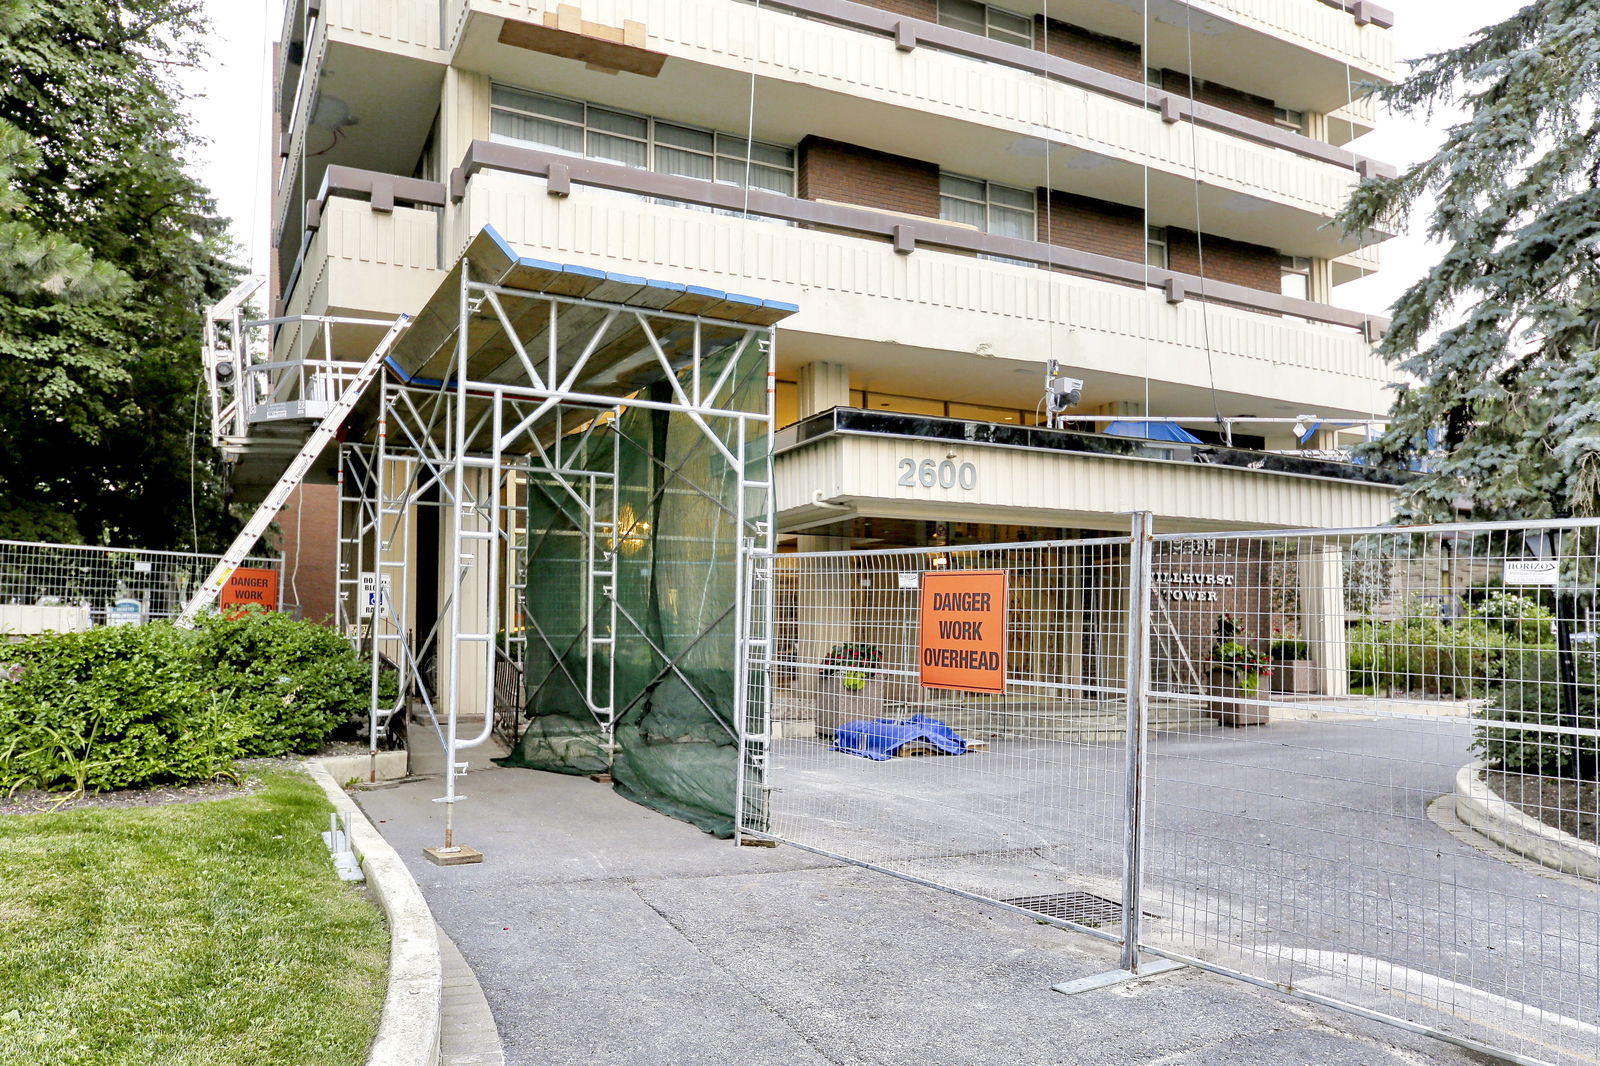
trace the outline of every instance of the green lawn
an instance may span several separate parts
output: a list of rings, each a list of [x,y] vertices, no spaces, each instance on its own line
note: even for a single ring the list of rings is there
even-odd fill
[[[326,828],[329,806],[318,786],[303,776],[272,771],[262,791],[242,798],[141,809],[105,809],[0,818],[0,1062],[40,1066],[252,1066],[356,1066],[363,1061],[381,1010],[388,962],[388,936],[381,913],[359,890],[337,880],[319,832]]]

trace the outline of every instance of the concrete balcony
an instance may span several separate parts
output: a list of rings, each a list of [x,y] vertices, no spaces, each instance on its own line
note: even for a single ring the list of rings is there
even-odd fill
[[[940,164],[943,168],[1024,187],[1043,185],[1123,203],[1142,203],[1147,172],[1153,223],[1194,227],[1194,181],[1200,182],[1203,229],[1300,255],[1334,259],[1362,242],[1345,242],[1322,224],[1341,207],[1361,173],[1384,173],[1387,168],[1325,143],[1062,59],[842,0],[797,0],[753,6],[726,0],[595,0],[581,5],[584,17],[608,26],[642,23],[646,49],[667,57],[657,76],[604,73],[561,53],[504,42],[509,27],[540,27],[557,5],[536,0],[472,0],[462,6],[452,62],[483,80],[476,137],[487,137],[487,82],[498,80],[647,113],[670,117],[719,129],[745,129],[754,74],[756,136],[790,144],[810,133]],[[1349,14],[1307,0],[1293,0],[1315,13],[1354,24]],[[819,12],[813,19],[794,16],[808,3]]]
[[[307,233],[299,271],[294,275],[282,309],[283,315],[388,316],[416,312],[436,289],[445,272],[440,269],[439,210],[426,207],[384,206],[347,195],[328,195],[313,204],[315,228]],[[324,340],[315,328],[289,322],[275,332],[273,360],[294,360],[322,357]],[[345,330],[338,334],[332,358],[362,359],[370,352],[383,330]]]
[[[297,6],[303,17],[305,0],[290,4],[285,40],[293,40],[302,62],[290,62],[287,48],[280,72],[279,108],[288,127],[280,150],[286,162],[274,198],[275,234],[281,239],[302,231],[304,201],[316,196],[329,167],[351,166],[399,174],[410,174],[438,109],[448,56],[440,46],[440,6],[437,0],[322,0],[314,19],[295,18]]]
[[[745,194],[736,188],[487,144],[456,176],[447,250],[456,250],[488,223],[525,254],[609,270],[771,294],[802,308],[783,328],[777,350],[781,372],[818,359],[872,368],[873,388],[1014,406],[1019,394],[1032,395],[1046,359],[1057,359],[1089,376],[1088,403],[1142,399],[1176,415],[1211,406],[1211,388],[1224,411],[1267,416],[1313,411],[1325,417],[1368,418],[1387,409],[1394,372],[1373,353],[1369,339],[1387,324],[1349,311],[1028,241],[1002,239],[957,226],[765,194],[751,194],[752,220],[735,217]],[[985,259],[980,254],[1049,263],[1052,271]],[[525,171],[517,174],[485,165],[488,155]],[[722,214],[680,205],[694,199]],[[543,175],[555,164],[556,184]]]
[[[1351,75],[1356,80],[1393,80],[1393,48],[1387,31],[1393,15],[1370,0],[1174,0],[1150,6],[1150,63],[1188,70],[1191,50],[1199,77],[1215,77],[1214,71],[1226,70],[1239,89],[1281,100],[1285,105],[1330,112],[1347,102]],[[1140,42],[1144,34],[1144,7],[1141,0],[1049,0],[1049,16],[1125,40]],[[448,0],[445,21],[447,34],[461,32],[475,10],[511,18],[536,20],[569,0]],[[650,24],[679,4],[656,1],[640,5],[629,0],[578,0],[583,18],[617,25],[624,16]],[[797,13],[865,26],[876,8],[841,0],[763,0],[762,6],[786,8]],[[1004,7],[1021,13],[1046,14],[1046,0],[1008,0]],[[1239,55],[1252,55],[1250,70],[1240,70]]]
[[[1059,431],[838,408],[779,431],[775,439],[775,504],[780,532],[818,530],[859,516],[1092,528],[1104,526],[1107,516],[1139,509],[1153,510],[1163,530],[1197,532],[1269,528],[1343,528],[1381,524],[1389,519],[1397,480],[1364,467],[1274,454],[1195,446],[1177,446]]]

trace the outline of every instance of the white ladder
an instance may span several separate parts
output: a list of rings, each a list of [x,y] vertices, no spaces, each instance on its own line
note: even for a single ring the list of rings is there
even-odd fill
[[[175,623],[185,628],[192,627],[197,615],[212,604],[236,569],[245,561],[293,492],[301,483],[324,448],[333,440],[369,384],[379,373],[389,352],[410,321],[410,315],[400,315],[360,369],[348,382],[339,399],[325,415],[204,582],[187,602]]]

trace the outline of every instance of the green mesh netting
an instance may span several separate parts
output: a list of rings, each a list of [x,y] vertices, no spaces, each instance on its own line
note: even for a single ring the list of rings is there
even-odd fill
[[[589,479],[532,474],[530,481],[526,667],[529,723],[516,749],[502,764],[576,774],[610,771],[619,794],[721,836],[732,835],[738,751],[733,723],[736,646],[735,577],[740,534],[735,512],[740,476],[686,413],[628,408],[612,426],[592,431],[564,462],[617,477],[595,479],[593,489],[601,513],[609,513],[612,490],[621,519],[618,530],[593,532],[573,491],[590,492]],[[754,412],[765,409],[766,359],[756,344],[724,344],[702,363],[702,380],[713,380],[730,358],[740,360],[721,405]],[[591,687],[603,706],[614,655],[615,752],[609,758],[601,726],[584,695]],[[602,636],[612,617],[602,590],[614,588],[617,608],[613,644],[589,647],[589,628]],[[746,489],[747,521],[766,521],[767,495]],[[735,455],[738,429],[730,418],[706,421]],[[664,382],[649,388],[649,399],[671,402],[671,387]],[[614,566],[614,576],[588,577],[591,549],[598,569]],[[764,436],[745,445],[747,456],[767,447]],[[586,581],[593,585],[586,611]]]

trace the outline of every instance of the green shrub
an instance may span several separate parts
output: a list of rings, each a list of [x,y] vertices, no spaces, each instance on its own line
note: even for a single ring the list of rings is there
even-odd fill
[[[227,771],[235,758],[316,751],[338,728],[365,716],[370,688],[370,669],[337,633],[278,614],[251,611],[232,618],[208,617],[192,632],[164,624],[100,628],[80,633],[40,635],[0,647],[0,792],[28,787],[93,791],[202,780]],[[396,682],[386,675],[383,691],[392,700]]]
[[[1306,660],[1310,658],[1308,642],[1302,638],[1284,637],[1274,638],[1269,644],[1268,655],[1275,661],[1285,661]]]
[[[1468,616],[1479,620],[1492,629],[1502,632],[1507,638],[1523,644],[1546,644],[1554,641],[1554,613],[1532,597],[1501,591],[1493,591],[1468,607]]]
[[[336,632],[322,626],[295,620],[286,614],[249,610],[234,616],[210,615],[201,620],[195,634],[194,653],[212,690],[231,693],[230,709],[243,723],[242,756],[272,756],[317,750],[337,728],[368,710],[370,692],[370,668]]]
[[[187,635],[162,625],[145,627],[106,627],[79,633],[42,635],[3,648],[8,666],[0,690],[0,790],[20,788],[99,790],[208,778],[226,769],[238,751],[240,726],[224,709],[221,694],[208,690],[192,656]]]
[[[1489,691],[1489,700],[1481,716],[1489,720],[1557,727],[1566,725],[1557,651],[1547,647],[1518,647],[1507,650],[1502,663],[1501,677]],[[1473,746],[1484,760],[1509,772],[1595,779],[1600,758],[1600,741],[1593,737],[1575,738],[1548,732],[1484,725],[1477,729]],[[1573,650],[1578,727],[1592,730],[1600,727],[1600,657],[1592,647]]]
[[[1375,691],[1385,690],[1465,697],[1483,693],[1491,680],[1498,676],[1500,656],[1505,646],[1505,636],[1474,620],[1451,623],[1436,617],[1414,616],[1398,620],[1362,622],[1347,632],[1351,687]]]

